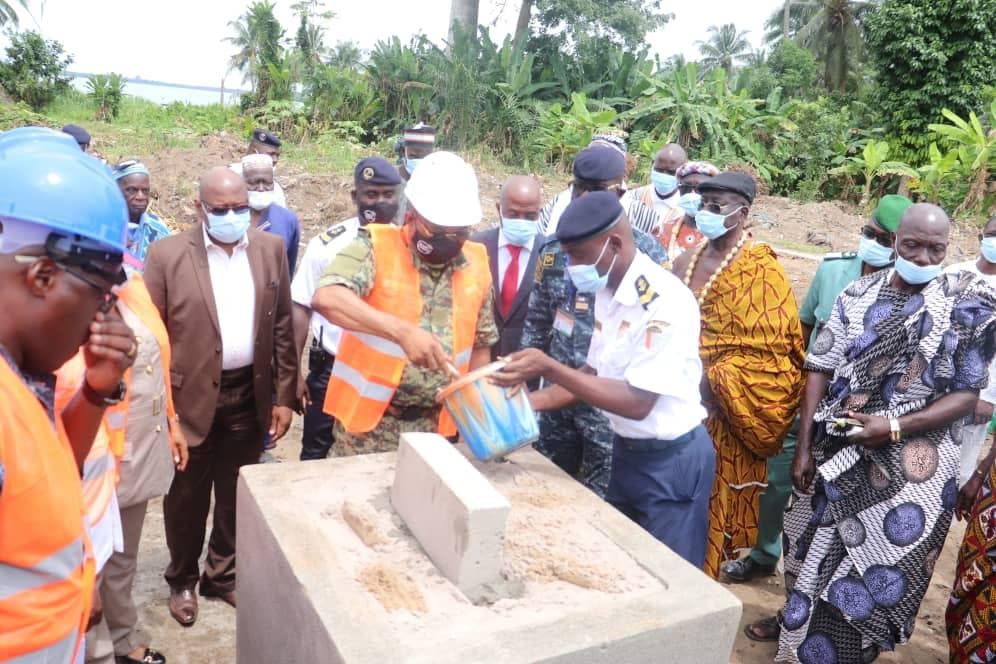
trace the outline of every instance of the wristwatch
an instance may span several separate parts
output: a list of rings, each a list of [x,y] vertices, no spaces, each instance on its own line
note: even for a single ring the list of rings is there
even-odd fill
[[[890,438],[891,442],[901,442],[901,430],[899,421],[897,417],[889,418],[890,430]]]
[[[83,384],[81,389],[83,396],[88,402],[97,407],[102,408],[116,405],[123,400],[127,392],[127,387],[123,380],[119,382],[115,391],[110,395],[105,397],[94,390],[84,378]]]

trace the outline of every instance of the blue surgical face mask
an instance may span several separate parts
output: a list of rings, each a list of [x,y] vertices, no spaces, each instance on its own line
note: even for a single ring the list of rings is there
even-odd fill
[[[651,172],[651,181],[656,192],[661,196],[667,196],[673,193],[678,188],[678,181],[677,176],[653,170]]]
[[[204,209],[208,221],[207,232],[211,237],[219,242],[227,244],[238,242],[248,230],[250,222],[250,214],[249,210],[239,213],[231,209],[224,215],[213,214]]]
[[[582,265],[567,265],[567,269],[568,275],[578,292],[583,293],[593,293],[607,286],[608,277],[615,264],[617,256],[614,256],[612,262],[604,275],[598,273],[597,264],[601,259],[608,244],[609,237],[606,240],[599,255],[594,264]]]
[[[938,276],[942,270],[942,265],[920,266],[897,255],[895,263],[895,268],[901,279],[910,285],[922,285],[927,283]]]
[[[724,215],[700,209],[695,215],[695,219],[696,227],[707,239],[712,240],[719,238],[728,232],[730,228],[726,227],[725,222],[728,217],[738,213],[741,208],[739,207],[726,215]]]
[[[501,231],[510,244],[523,247],[529,244],[537,234],[538,230],[538,222],[525,219],[508,218],[502,217],[501,224]]]
[[[865,263],[873,267],[880,268],[890,264],[894,259],[894,252],[892,248],[883,246],[875,240],[864,236],[861,236],[857,253],[858,257]]]
[[[678,207],[682,209],[688,216],[694,218],[701,208],[701,195],[696,192],[690,192],[681,196],[678,203]]]
[[[413,174],[415,169],[422,160],[419,158],[409,158],[405,157],[405,168],[409,175]]]
[[[996,237],[984,237],[981,242],[981,252],[986,261],[996,264]]]

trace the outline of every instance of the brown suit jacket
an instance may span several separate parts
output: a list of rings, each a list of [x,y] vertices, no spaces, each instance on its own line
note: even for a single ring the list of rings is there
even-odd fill
[[[172,349],[170,373],[175,407],[189,446],[200,445],[209,433],[217,405],[222,367],[222,343],[202,227],[198,223],[192,229],[160,240],[151,246],[145,262],[144,278],[153,301],[159,310],[168,332]],[[255,303],[254,391],[259,423],[264,430],[268,427],[273,403],[290,407],[295,405],[299,366],[292,328],[290,289],[286,252],[279,236],[251,229],[249,233],[248,257],[253,276]]]

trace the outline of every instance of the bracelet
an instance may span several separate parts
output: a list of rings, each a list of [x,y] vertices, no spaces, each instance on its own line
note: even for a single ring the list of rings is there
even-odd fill
[[[890,441],[896,443],[900,442],[902,437],[900,424],[898,418],[894,417],[889,418],[890,430]]]

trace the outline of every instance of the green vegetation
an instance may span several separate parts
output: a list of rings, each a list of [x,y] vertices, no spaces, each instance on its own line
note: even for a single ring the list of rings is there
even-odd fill
[[[244,137],[253,125],[267,126],[287,140],[287,156],[310,169],[329,164],[345,170],[358,153],[389,152],[402,127],[421,120],[439,128],[440,145],[472,154],[476,160],[536,171],[568,169],[573,156],[599,132],[623,132],[639,162],[633,181],[643,181],[653,153],[666,142],[680,142],[693,158],[755,172],[769,192],[804,199],[835,198],[871,206],[881,194],[902,190],[965,215],[979,216],[993,211],[996,127],[996,0],[789,0],[768,19],[765,50],[752,50],[746,34],[733,24],[715,25],[700,39],[701,61],[651,56],[644,45],[648,34],[670,20],[658,0],[524,0],[515,33],[498,42],[476,21],[476,0],[452,0],[454,22],[444,43],[435,43],[424,36],[380,41],[366,53],[350,42],[327,44],[325,26],[336,17],[318,0],[300,0],[293,5],[294,24],[285,28],[275,17],[273,0],[255,0],[230,24],[231,66],[253,90],[241,99],[241,109],[151,104],[121,96],[114,75],[93,77],[87,95],[65,90],[63,73],[69,61],[59,46],[29,32],[19,34],[0,67],[0,81],[10,94],[55,122],[92,122],[95,117],[117,125],[126,147],[191,144],[200,135],[222,129]],[[0,124],[44,121],[21,105],[0,114]]]

